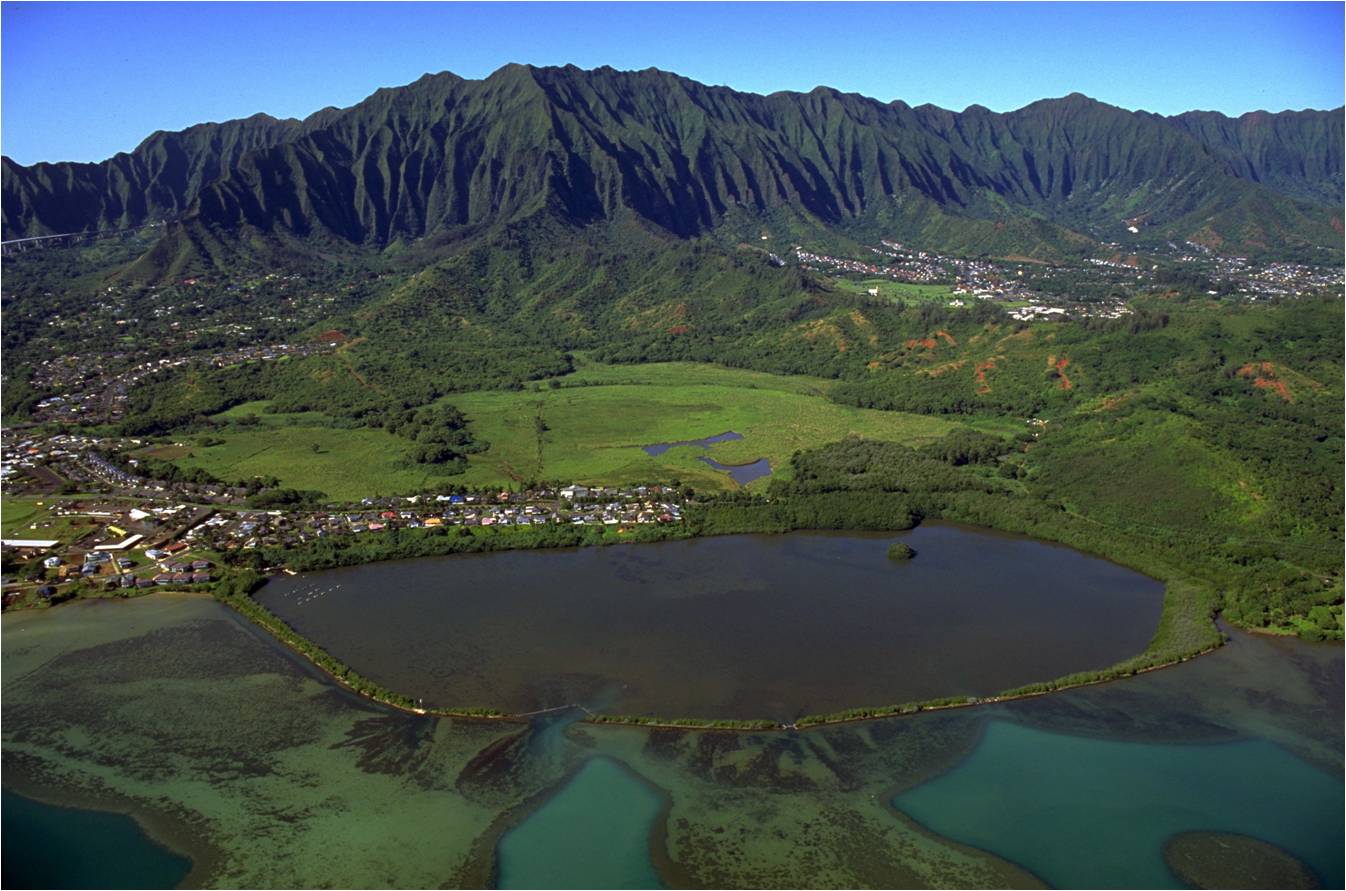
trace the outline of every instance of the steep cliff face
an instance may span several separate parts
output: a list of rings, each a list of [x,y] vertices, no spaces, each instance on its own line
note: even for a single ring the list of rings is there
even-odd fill
[[[328,119],[330,111],[316,113],[306,121],[279,120],[263,114],[220,124],[201,124],[179,132],[155,132],[134,149],[97,164],[39,163],[26,168],[5,157],[3,161],[3,220],[6,239],[28,235],[120,228],[181,215],[194,203],[203,186],[220,178],[252,151],[285,142]]]
[[[1173,125],[1192,135],[1235,176],[1265,185],[1285,195],[1330,205],[1341,204],[1346,183],[1343,173],[1343,112],[1339,109],[1335,111],[1286,111],[1278,113],[1252,112],[1233,119],[1213,112],[1190,112],[1167,119]]]
[[[3,164],[4,238],[135,225],[148,220],[185,217],[218,233],[239,229],[331,238],[373,246],[515,221],[545,210],[578,225],[633,214],[674,236],[704,235],[730,220],[781,214],[809,225],[828,227],[930,214],[964,225],[1028,223],[1049,242],[1081,233],[1105,241],[1137,223],[1171,238],[1210,229],[1232,249],[1241,248],[1250,206],[1275,223],[1255,234],[1262,246],[1313,244],[1335,237],[1329,220],[1341,204],[1341,112],[1258,113],[1234,120],[1203,112],[1168,118],[1111,107],[1076,94],[1000,115],[975,106],[961,112],[877,101],[824,88],[763,96],[708,86],[658,70],[625,72],[511,65],[478,82],[443,73],[377,92],[351,109],[322,111],[301,122],[262,116],[152,136],[133,152],[99,164]]]

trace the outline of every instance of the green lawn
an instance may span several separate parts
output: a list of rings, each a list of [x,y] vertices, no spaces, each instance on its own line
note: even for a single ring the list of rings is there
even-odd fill
[[[271,426],[325,426],[330,417],[319,412],[267,414],[271,400],[257,400],[241,404],[213,416],[215,420],[228,421],[236,421],[249,417],[255,417],[260,425]]]
[[[67,543],[77,537],[76,532],[88,531],[82,528],[78,530],[70,519],[53,517],[51,510],[57,497],[48,495],[31,497],[3,496],[0,500],[0,524],[5,538],[54,539]]]
[[[4,496],[0,501],[0,522],[5,537],[24,537],[31,538],[46,537],[37,535],[34,530],[29,529],[30,524],[44,520],[49,516],[51,499],[45,498],[30,498],[10,496]],[[25,534],[31,532],[35,534]]]
[[[823,397],[836,382],[828,379],[801,375],[782,375],[690,362],[672,362],[635,365],[606,365],[588,360],[583,353],[576,353],[576,372],[557,380],[565,386],[596,384],[605,385],[621,384],[679,386],[711,385],[770,390]]]

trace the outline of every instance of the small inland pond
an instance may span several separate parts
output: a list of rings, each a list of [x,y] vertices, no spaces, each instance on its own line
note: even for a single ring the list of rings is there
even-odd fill
[[[770,461],[766,458],[760,458],[747,463],[730,465],[721,463],[707,456],[701,456],[697,459],[718,471],[726,472],[739,486],[746,485],[754,480],[770,476],[772,472]],[[651,456],[656,457],[675,447],[698,447],[704,450],[717,443],[743,440],[744,436],[732,430],[724,433],[697,439],[653,444],[642,446],[642,450]]]
[[[768,458],[762,458],[749,463],[737,465],[725,465],[710,458],[702,456],[699,460],[719,471],[727,472],[738,485],[745,485],[757,479],[770,476],[772,470]]]
[[[641,447],[649,456],[656,457],[675,447],[694,446],[705,449],[716,443],[741,440],[745,437],[733,431],[728,431],[724,433],[698,439],[652,444]]]
[[[748,535],[561,551],[516,551],[374,564],[273,580],[256,595],[259,601],[351,667],[386,687],[438,707],[489,707],[516,714],[576,703],[606,713],[787,721],[807,714],[957,695],[987,695],[1022,684],[1114,663],[1143,650],[1157,626],[1163,587],[1152,579],[1061,546],[933,522],[903,534],[798,533],[778,536]],[[887,546],[899,536],[921,555],[907,564],[887,559]]]

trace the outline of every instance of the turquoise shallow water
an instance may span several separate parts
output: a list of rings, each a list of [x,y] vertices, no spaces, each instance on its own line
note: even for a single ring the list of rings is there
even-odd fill
[[[50,806],[4,790],[1,801],[3,829],[3,886],[7,888],[101,888],[130,889],[175,887],[190,872],[191,862],[151,841],[132,818],[120,814]]]
[[[500,888],[663,888],[648,855],[650,832],[664,805],[659,795],[609,758],[594,758],[555,796],[517,827],[503,836],[498,847],[498,879]]]
[[[1210,745],[1157,745],[1054,734],[995,720],[974,753],[956,769],[894,798],[896,807],[936,833],[1007,857],[1056,887],[1183,887],[1162,861],[1162,843],[1176,832],[1199,830],[1243,833],[1278,845],[1311,865],[1327,887],[1342,887],[1343,787],[1341,780],[1322,772],[1271,743],[1259,740]]]

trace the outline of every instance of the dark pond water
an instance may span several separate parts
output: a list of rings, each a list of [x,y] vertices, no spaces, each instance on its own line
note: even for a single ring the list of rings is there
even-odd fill
[[[132,818],[120,814],[52,806],[4,790],[0,799],[0,821],[3,825],[3,885],[7,888],[109,888],[128,889],[176,887],[190,871],[191,862],[153,842]]]
[[[1105,666],[1142,650],[1156,627],[1162,600],[1162,585],[1136,573],[1063,547],[944,524],[928,524],[902,536],[920,555],[901,565],[885,557],[894,535],[814,534],[729,537],[552,552],[523,551],[383,563],[271,581],[257,596],[262,603],[360,672],[389,687],[438,706],[490,706],[518,713],[575,702],[611,712],[684,716],[788,719],[805,714],[951,695],[981,695],[1083,669]]]
[[[683,446],[695,446],[706,448],[713,444],[721,442],[742,440],[744,438],[741,434],[731,431],[720,434],[699,439],[645,445],[641,448],[650,456],[658,456],[672,448]]]
[[[728,472],[732,479],[740,485],[745,485],[757,479],[771,475],[772,470],[768,459],[762,458],[752,463],[740,465],[724,465],[708,457],[702,456],[700,460],[717,470]]]

